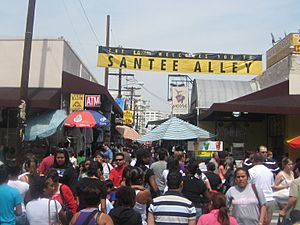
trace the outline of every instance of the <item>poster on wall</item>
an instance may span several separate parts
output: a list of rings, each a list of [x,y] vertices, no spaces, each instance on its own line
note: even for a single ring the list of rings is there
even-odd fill
[[[173,115],[188,114],[188,109],[189,105],[188,100],[189,95],[188,91],[188,87],[173,87],[172,90],[172,113]]]
[[[223,141],[188,141],[188,151],[208,151],[210,152],[223,151]]]

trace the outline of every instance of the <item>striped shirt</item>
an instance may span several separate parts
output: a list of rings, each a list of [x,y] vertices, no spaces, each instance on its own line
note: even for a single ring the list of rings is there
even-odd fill
[[[158,197],[153,199],[153,203],[149,206],[149,212],[153,213],[154,219],[156,225],[187,225],[190,220],[196,220],[196,210],[191,201],[184,197],[181,193],[173,191],[167,191],[165,195]]]

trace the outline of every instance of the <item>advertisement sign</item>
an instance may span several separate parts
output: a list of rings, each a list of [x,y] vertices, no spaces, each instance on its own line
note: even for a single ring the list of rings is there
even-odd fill
[[[101,100],[101,96],[99,95],[85,95],[85,107],[100,107],[101,102],[100,98]]]
[[[207,151],[212,152],[219,151],[223,151],[223,141],[188,141],[188,147],[187,145],[188,151]]]
[[[198,74],[235,74],[258,75],[262,75],[262,55],[234,54],[212,53],[192,53],[169,51],[152,51],[140,49],[134,49],[99,46],[98,53],[98,59],[97,66],[108,68],[112,68],[134,70],[152,71],[161,72],[191,73]]]
[[[277,43],[270,49],[266,52],[267,68],[271,67],[273,65],[290,54],[299,54],[300,52],[300,34],[298,33],[291,33],[285,37]]]
[[[195,157],[204,158],[208,158],[212,157],[213,152],[205,151],[195,151]]]
[[[71,93],[70,96],[70,113],[74,112],[75,111],[83,110],[84,108],[84,94],[75,94]]]
[[[129,110],[124,110],[123,113],[123,124],[126,125],[131,125],[133,122],[133,111]]]
[[[172,114],[178,115],[179,114],[188,114],[188,107],[189,109],[188,98],[189,94],[188,91],[188,87],[173,87],[172,90]]]

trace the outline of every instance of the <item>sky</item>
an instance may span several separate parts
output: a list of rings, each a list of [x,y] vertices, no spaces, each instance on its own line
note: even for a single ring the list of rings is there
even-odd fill
[[[104,85],[104,69],[96,66],[98,46],[105,45],[106,17],[110,14],[110,46],[151,50],[181,51],[193,53],[197,52],[216,53],[251,54],[262,54],[264,60],[266,51],[272,46],[271,32],[275,37],[275,41],[290,33],[300,32],[300,0],[294,0],[231,0],[227,1],[221,0],[153,0],[149,1],[143,0],[112,0],[108,1],[98,0],[36,0],[34,29],[33,38],[57,38],[63,36],[69,43],[100,84]],[[145,83],[136,94],[141,94],[142,98],[150,101],[150,109],[170,112],[170,104],[167,100],[168,88],[168,73],[133,71],[124,70],[123,73],[133,73],[136,81]],[[0,13],[0,38],[24,38],[27,12],[28,0],[1,0]],[[192,79],[198,78],[207,79],[249,79],[254,76],[238,75],[194,75],[186,74]],[[109,76],[109,89],[117,89],[117,77]],[[138,85],[128,80],[128,84]],[[110,72],[118,72],[118,70],[111,69]],[[123,84],[127,82],[124,77]]]

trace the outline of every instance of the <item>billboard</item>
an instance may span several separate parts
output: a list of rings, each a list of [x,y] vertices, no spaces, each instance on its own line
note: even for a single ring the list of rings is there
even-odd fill
[[[131,125],[133,122],[133,111],[129,110],[124,110],[123,113],[123,124],[126,125]]]
[[[138,70],[162,72],[168,72],[200,74],[237,74],[258,75],[262,75],[262,55],[234,54],[212,53],[191,53],[172,51],[152,51],[140,49],[133,49],[117,47],[109,47],[99,46],[98,53],[98,60],[97,65],[101,67],[134,70]]]
[[[201,151],[205,152],[206,151],[208,152],[223,151],[223,141],[188,141],[188,146],[187,146],[188,151]]]
[[[172,90],[172,114],[177,115],[184,114],[188,114],[188,106],[189,108],[188,99],[189,96],[188,87],[173,87]]]

